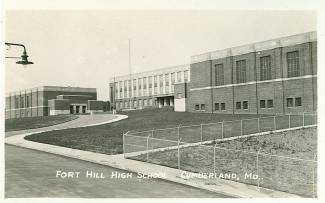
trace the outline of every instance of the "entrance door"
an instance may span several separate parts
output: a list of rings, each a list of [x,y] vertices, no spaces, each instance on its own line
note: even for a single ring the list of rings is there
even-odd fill
[[[70,114],[71,114],[75,113],[73,111],[73,107],[74,106],[70,105]]]
[[[79,114],[80,110],[80,106],[76,106],[76,114]]]
[[[86,106],[82,106],[82,113],[86,113]]]

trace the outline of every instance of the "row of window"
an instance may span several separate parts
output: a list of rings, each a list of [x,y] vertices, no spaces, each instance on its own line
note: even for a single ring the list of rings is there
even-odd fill
[[[159,76],[159,81],[160,87],[162,87],[165,81],[165,86],[174,85],[176,81],[175,75],[177,74],[177,82],[182,82],[182,72],[184,75],[184,82],[188,82],[189,80],[189,72],[190,71],[186,70],[184,72],[180,71],[176,73],[170,73],[153,76],[146,77],[130,80],[115,82],[115,91],[116,95],[119,92],[123,92],[123,88],[122,87],[126,90],[126,89],[131,90],[131,86],[133,86],[133,90],[136,90],[138,85],[138,89],[141,90],[143,86],[143,89],[147,89],[147,82],[149,88],[152,88],[152,78],[153,80],[154,87],[158,87],[158,78]],[[169,78],[169,74],[170,76],[172,78]],[[124,91],[125,94],[127,92],[125,91]],[[165,75],[165,79],[164,78]]]
[[[150,99],[136,100],[130,101],[132,100],[126,101],[121,101],[117,103],[117,107],[122,108],[126,108],[133,107],[135,108],[139,106],[139,107],[146,106],[151,106],[153,105],[152,98],[148,98]],[[156,106],[156,101],[155,104]]]
[[[241,102],[236,102],[236,109],[241,109],[248,110],[248,101],[245,101]]]
[[[302,106],[302,98],[300,97],[296,97],[294,98],[287,98],[287,107],[298,107]],[[274,106],[273,99],[270,99],[266,100],[260,100],[260,108],[262,109],[269,108],[273,108]],[[236,106],[235,106],[237,110],[240,109],[248,110],[249,107],[248,102],[249,101],[241,101],[243,102],[238,101],[237,103],[236,101]],[[217,111],[222,110],[220,111],[226,110],[226,104],[224,103],[215,103],[215,111]],[[195,104],[195,110],[205,110],[205,104]]]
[[[295,51],[291,52],[287,52],[286,56],[287,62],[287,77],[296,77],[300,76],[299,56],[299,52],[298,51]],[[272,78],[272,66],[274,66],[271,61],[271,55],[266,56],[260,57],[260,80],[262,81],[267,80],[271,80]],[[247,82],[246,71],[246,60],[238,60],[240,61],[236,61],[236,69],[235,67],[236,75],[236,83],[243,83]],[[220,86],[225,84],[224,79],[224,66],[221,62],[221,64],[215,64],[215,84],[216,86]]]
[[[260,100],[260,107],[261,109],[268,108],[273,108],[273,100],[271,99],[267,99],[269,100]]]
[[[287,107],[298,107],[302,106],[302,98],[300,97],[296,97],[294,98],[287,98]]]
[[[195,106],[195,110],[198,111],[205,111],[206,109],[206,108],[205,104],[196,104]]]
[[[30,97],[28,96],[26,96],[26,100],[25,101],[25,97],[21,96],[23,97],[20,97],[20,101],[19,102],[19,97],[16,97],[15,100],[15,107],[16,109],[21,108],[26,108],[31,107],[30,104]]]

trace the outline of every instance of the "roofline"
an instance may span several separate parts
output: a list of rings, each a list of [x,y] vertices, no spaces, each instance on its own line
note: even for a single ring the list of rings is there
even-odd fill
[[[205,61],[223,58],[231,56],[241,55],[244,54],[266,50],[282,47],[295,45],[304,43],[309,42],[317,41],[317,33],[316,31],[313,31],[304,33],[281,37],[263,41],[246,44],[229,48],[218,50],[206,52],[201,54],[193,55],[191,57],[191,64]]]

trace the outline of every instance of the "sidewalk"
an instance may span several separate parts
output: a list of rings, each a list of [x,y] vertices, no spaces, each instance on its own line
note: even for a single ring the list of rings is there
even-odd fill
[[[208,180],[195,178],[182,179],[180,170],[162,166],[128,159],[124,159],[123,155],[108,155],[74,149],[29,141],[24,139],[25,136],[35,133],[36,132],[28,132],[5,138],[5,143],[22,147],[46,152],[83,160],[95,163],[109,166],[124,170],[130,171],[135,173],[140,172],[144,174],[159,173],[164,173],[165,177],[160,178],[170,181],[212,191],[217,193],[235,197],[251,198],[264,197],[299,197],[299,196],[283,192],[276,191],[260,188],[260,190],[255,186],[240,183],[222,179],[214,179],[212,184]],[[114,114],[115,118],[106,122],[109,123],[124,119],[128,116]],[[88,125],[97,125],[93,123]]]

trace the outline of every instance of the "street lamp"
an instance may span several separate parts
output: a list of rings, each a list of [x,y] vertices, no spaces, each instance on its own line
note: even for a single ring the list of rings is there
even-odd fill
[[[20,56],[22,57],[5,57],[8,58],[20,58],[21,60],[16,62],[17,64],[21,64],[25,66],[25,65],[34,64],[33,62],[29,61],[28,60],[29,55],[28,57],[25,46],[23,44],[11,43],[5,43],[5,45],[10,46],[19,46],[23,47],[24,50],[22,55]]]

